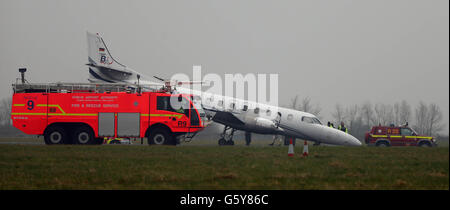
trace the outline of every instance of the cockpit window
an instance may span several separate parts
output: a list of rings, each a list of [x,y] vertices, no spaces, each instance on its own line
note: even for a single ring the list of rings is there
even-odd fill
[[[302,121],[304,122],[313,124],[314,123],[312,118],[310,117],[302,117]]]
[[[302,119],[303,122],[313,124],[323,124],[316,118],[303,116]]]
[[[322,124],[319,119],[315,118],[313,118],[314,123],[317,124],[321,124],[322,126]]]

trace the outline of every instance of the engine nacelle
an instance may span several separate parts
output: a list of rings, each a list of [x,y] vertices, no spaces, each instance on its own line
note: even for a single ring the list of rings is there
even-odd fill
[[[258,117],[256,118],[255,119],[255,125],[259,127],[275,130],[277,130],[280,128],[277,128],[276,123],[271,120],[264,118]]]

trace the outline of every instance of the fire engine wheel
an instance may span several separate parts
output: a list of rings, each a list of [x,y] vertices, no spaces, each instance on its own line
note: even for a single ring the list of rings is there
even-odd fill
[[[375,146],[380,147],[388,147],[389,146],[387,142],[382,141],[375,144],[377,145]]]
[[[175,145],[173,140],[174,140],[173,136],[171,135],[170,134],[170,133],[163,129],[157,129],[159,130],[152,131],[148,138],[148,144],[151,145]]]
[[[421,142],[417,145],[420,147],[431,147],[432,145],[428,142]]]
[[[47,145],[58,144],[63,144],[67,142],[68,140],[68,136],[66,132],[63,127],[57,126],[51,126],[53,127],[49,127],[45,132],[44,136],[44,140]]]
[[[93,131],[90,128],[84,126],[77,128],[73,133],[73,137],[72,137],[74,144],[80,144],[84,145],[89,144],[95,144],[96,142]]]

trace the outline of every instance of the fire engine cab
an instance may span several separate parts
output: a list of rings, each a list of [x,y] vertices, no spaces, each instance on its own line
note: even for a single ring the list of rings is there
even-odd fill
[[[62,83],[36,84],[22,83],[13,84],[13,95],[11,117],[14,126],[27,134],[36,135],[43,135],[46,144],[102,144],[104,137],[123,138],[147,138],[150,145],[177,145],[181,139],[192,138],[196,133],[205,127],[205,114],[201,106],[194,101],[194,96],[187,94],[171,94],[162,88],[148,88],[148,92],[143,86],[126,84]]]
[[[411,128],[407,126],[373,126],[370,132],[365,133],[365,141],[368,146],[386,147],[389,146],[419,146],[423,147],[426,146],[430,147],[432,146],[436,146],[436,143],[433,137],[419,135]]]

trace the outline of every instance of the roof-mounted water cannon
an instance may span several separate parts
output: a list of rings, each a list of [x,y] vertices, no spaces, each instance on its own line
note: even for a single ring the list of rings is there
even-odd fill
[[[138,93],[141,93],[141,87],[139,86],[140,82],[140,76],[141,75],[137,74],[137,83],[138,89]]]
[[[163,89],[168,92],[172,93],[174,89],[175,91],[176,89],[177,88],[175,87],[184,85],[188,84],[190,85],[193,84],[202,84],[206,82],[200,81],[183,81],[171,80],[167,80],[156,76],[152,76],[155,78],[159,80],[164,82],[164,86]],[[173,90],[172,88],[173,86]]]
[[[21,78],[22,84],[25,84],[25,72],[28,70],[25,68],[19,68],[19,72],[21,73]]]

